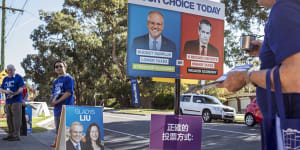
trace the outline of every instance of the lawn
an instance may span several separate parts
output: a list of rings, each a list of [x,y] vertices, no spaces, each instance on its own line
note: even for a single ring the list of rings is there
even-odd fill
[[[47,116],[49,117],[37,117],[33,118],[32,123],[32,133],[46,132],[48,130],[42,127],[37,126],[36,124],[41,121],[42,121],[51,117],[52,116]],[[0,118],[0,128],[1,128],[6,132],[8,132],[8,126],[7,128],[6,118]]]
[[[118,111],[122,113],[137,114],[171,114],[175,111],[173,110],[168,110],[152,109],[123,109]]]

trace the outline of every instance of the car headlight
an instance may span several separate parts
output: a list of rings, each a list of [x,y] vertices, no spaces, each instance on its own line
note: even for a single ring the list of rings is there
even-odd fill
[[[222,111],[222,108],[218,107],[214,107],[215,110],[218,111]]]

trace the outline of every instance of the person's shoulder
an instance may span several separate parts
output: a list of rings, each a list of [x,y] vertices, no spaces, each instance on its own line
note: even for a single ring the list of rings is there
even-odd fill
[[[175,45],[175,43],[166,37],[162,35],[162,40],[166,41],[168,43]]]
[[[89,143],[83,142],[81,141],[80,143],[82,150],[89,150],[93,149],[92,145],[88,144]]]
[[[16,73],[15,76],[17,78],[23,78],[21,75]]]
[[[199,40],[188,40],[190,41],[186,41],[184,45],[185,48],[197,45],[198,42],[199,44]]]
[[[218,51],[218,49],[213,45],[209,43],[208,44],[208,48],[211,50]]]
[[[66,74],[65,76],[64,74],[64,79],[70,80],[74,80],[72,76],[70,74]]]
[[[67,146],[69,144],[72,144],[71,140],[69,138],[66,142]]]
[[[134,40],[134,42],[147,40],[149,37],[149,35],[147,34],[143,34],[145,35],[135,37]]]
[[[9,76],[5,76],[3,80],[4,82],[4,80],[8,80],[9,78]]]
[[[270,19],[272,23],[275,23],[272,25],[280,25],[285,27],[289,25],[290,24],[294,24],[294,26],[298,28],[299,26],[300,20],[299,22],[300,16],[299,18],[300,8],[300,1],[294,0],[278,0],[273,6],[271,10],[269,19]],[[293,31],[292,29],[291,31]]]

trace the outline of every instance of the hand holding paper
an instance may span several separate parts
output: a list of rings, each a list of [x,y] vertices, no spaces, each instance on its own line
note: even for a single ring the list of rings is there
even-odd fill
[[[220,77],[214,82],[209,83],[204,85],[198,85],[190,88],[184,93],[188,93],[196,89],[200,90],[205,89],[212,87],[217,86],[217,88],[226,88],[230,91],[236,91],[240,89],[246,84],[246,80],[247,72],[253,66],[252,64],[248,64],[246,65],[236,66],[226,74],[225,74]]]

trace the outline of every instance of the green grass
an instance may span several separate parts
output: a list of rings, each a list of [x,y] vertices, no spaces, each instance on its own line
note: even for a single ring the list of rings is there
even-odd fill
[[[173,112],[175,110],[167,110],[151,109],[125,109],[118,111],[122,113],[135,114],[169,114]]]
[[[37,126],[36,124],[41,121],[42,121],[51,117],[52,116],[47,116],[49,117],[39,117],[33,118],[32,125],[32,133],[46,132],[48,130],[42,127]],[[2,128],[7,134],[8,130],[7,124],[6,122],[6,118],[0,118],[0,128]]]
[[[244,115],[238,115],[235,117],[235,121],[244,121]]]
[[[41,117],[33,118],[32,125],[32,133],[46,132],[47,130],[48,129],[38,126],[37,127],[37,123],[38,123],[51,117],[52,116],[49,116],[45,117]]]

